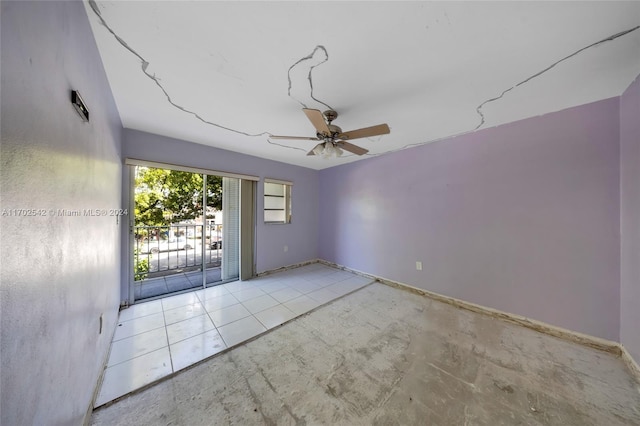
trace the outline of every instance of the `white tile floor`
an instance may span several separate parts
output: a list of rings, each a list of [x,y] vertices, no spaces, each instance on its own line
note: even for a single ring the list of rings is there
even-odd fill
[[[317,263],[246,281],[239,281],[135,305],[121,311],[101,389],[95,403],[97,407],[211,356],[221,351],[241,343],[304,313],[369,284],[372,280],[355,274]]]

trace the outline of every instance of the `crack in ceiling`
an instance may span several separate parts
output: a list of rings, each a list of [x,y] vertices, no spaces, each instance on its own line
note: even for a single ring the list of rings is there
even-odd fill
[[[328,61],[329,57],[328,53],[325,47],[321,45],[317,45],[314,49],[311,54],[302,58],[296,62],[289,68],[288,73],[288,94],[291,98],[295,100],[304,108],[308,108],[306,104],[297,99],[293,96],[291,94],[292,85],[291,72],[293,69],[303,62],[313,59],[316,53],[320,50],[324,53],[325,59],[318,63],[309,67],[307,78],[310,88],[310,97],[315,101],[321,104],[331,110],[335,110],[331,106],[321,101],[314,97],[313,92],[314,88],[313,86],[312,73],[314,68]]]
[[[412,143],[391,151],[384,152],[389,153],[400,151],[411,147],[415,147],[435,142],[468,134],[479,129],[485,122],[485,117],[482,108],[487,104],[501,99],[509,92],[523,85],[549,71],[559,64],[577,55],[586,50],[599,45],[603,43],[611,41],[640,29],[640,25],[628,29],[617,33],[598,41],[579,49],[557,61],[540,71],[534,74],[522,81],[503,91],[500,95],[482,102],[476,109],[476,110],[482,121],[473,129],[462,132],[452,135],[430,140],[425,142]],[[376,156],[381,154],[371,153],[367,153],[366,156]]]
[[[475,128],[474,130],[478,130],[485,122],[485,117],[482,108],[487,104],[499,100],[507,93],[518,87],[547,72],[559,64],[571,58],[588,49],[606,42],[612,41],[618,38],[640,29],[640,25],[632,28],[615,34],[584,47],[566,56],[545,68],[513,86],[505,90],[498,96],[484,101],[476,109],[477,113],[480,115],[481,121]]]
[[[184,112],[193,116],[205,124],[214,126],[218,128],[251,137],[267,136],[271,136],[271,133],[267,132],[252,134],[224,126],[207,120],[197,113],[186,108],[174,102],[167,91],[156,76],[147,71],[149,64],[146,60],[113,30],[102,16],[98,6],[94,0],[89,0],[90,6],[100,21],[101,25],[105,27],[123,47],[138,58],[141,62],[141,68],[143,73],[158,86],[165,96],[168,102],[174,107]]]
[[[186,108],[174,102],[168,92],[160,82],[158,78],[147,71],[149,63],[145,58],[134,49],[111,28],[103,17],[95,0],[89,0],[90,7],[98,18],[101,24],[117,41],[122,46],[141,61],[141,68],[143,73],[156,84],[163,93],[169,103],[174,107],[184,112],[193,116],[205,124],[210,125],[239,134],[252,137],[267,136],[266,142],[275,146],[307,152],[307,150],[302,148],[286,145],[274,142],[269,138],[273,134],[269,132],[264,132],[252,134],[211,122],[205,119],[197,113]],[[321,101],[314,97],[313,92],[313,86],[312,73],[314,68],[328,61],[329,56],[325,46],[319,45],[314,48],[313,52],[297,61],[288,69],[288,96],[303,106],[303,108],[308,108],[305,104],[291,95],[292,84],[291,71],[298,65],[307,60],[313,59],[317,51],[322,51],[325,56],[324,60],[314,65],[310,66],[307,77],[309,83],[311,99],[323,105],[329,109],[334,109],[326,103]]]
[[[288,84],[287,95],[303,107],[307,108],[307,102],[313,101],[329,109],[335,109],[314,96],[313,69],[329,61],[329,55],[327,49],[322,45],[316,45],[311,53],[299,59],[289,67],[287,74]],[[277,143],[270,140],[273,134],[267,131],[253,134],[228,127],[209,121],[196,112],[174,102],[161,80],[148,70],[150,63],[111,28],[102,15],[96,0],[88,0],[89,5],[103,27],[114,37],[117,42],[140,61],[143,74],[152,81],[162,92],[170,105],[177,109],[194,117],[205,124],[245,136],[254,137],[266,136],[266,142],[270,145],[307,152],[304,148]],[[472,129],[451,135],[421,142],[411,143],[399,148],[377,153],[367,153],[366,156],[373,157],[397,151],[467,134],[480,129],[486,124],[486,118],[483,110],[485,106],[504,98],[507,94],[548,72],[558,65],[578,55],[586,50],[617,39],[640,29],[639,25],[617,33],[581,48],[555,62],[516,84],[504,90],[497,96],[483,101],[474,109],[481,121]],[[306,85],[301,79],[305,72],[308,86],[308,92],[302,88]],[[354,157],[353,153],[342,157]],[[305,94],[299,95],[303,89]]]
[[[316,98],[313,93],[314,89],[313,83],[312,72],[317,66],[321,65],[329,60],[329,55],[327,49],[322,45],[317,45],[311,53],[295,62],[288,70],[288,96],[295,100],[304,108],[309,108],[306,104],[296,98],[291,94],[292,84],[291,71],[296,67],[305,61],[312,60],[318,51],[322,51],[326,57],[321,61],[316,64],[310,66],[307,76],[307,79],[309,83],[310,91],[310,98],[330,110],[336,110],[326,103]],[[268,140],[269,143],[293,149],[301,150],[306,152],[307,150],[301,148],[280,144],[274,143]],[[340,156],[344,158],[352,157],[356,154],[347,154]],[[378,154],[365,154],[368,155],[380,155]]]
[[[640,29],[640,25],[612,35],[584,47],[564,57],[522,81],[509,88],[504,90],[500,95],[484,101],[476,107],[476,111],[480,117],[481,121],[475,128],[449,136],[416,143],[408,144],[400,148],[390,151],[383,152],[388,153],[400,151],[411,147],[415,147],[453,137],[461,136],[477,130],[485,124],[485,116],[482,110],[483,106],[501,99],[509,92],[523,85],[549,71],[561,63],[577,55],[586,50],[607,42],[612,41],[618,38]],[[325,60],[317,64],[310,67],[308,78],[311,89],[311,98],[320,103],[332,109],[334,109],[313,97],[313,91],[312,72],[315,67],[327,61],[328,61],[328,53],[323,46],[318,45],[311,54],[299,60],[289,68],[289,89],[288,94],[305,108],[308,108],[305,104],[291,96],[291,88],[292,84],[290,76],[291,69],[300,63],[313,57],[318,49],[322,49],[326,56]],[[367,153],[363,155],[374,157],[383,153]],[[282,145],[281,146],[293,149],[304,150],[300,148]],[[355,155],[349,154],[342,157],[351,157]]]
[[[291,149],[300,150],[300,151],[307,152],[307,150],[302,148],[286,145],[274,142],[268,137],[267,139],[267,143],[277,146]]]
[[[296,67],[302,63],[313,59],[318,51],[324,52],[324,59],[317,63],[310,66],[307,75],[307,80],[309,84],[310,91],[309,95],[311,99],[324,106],[329,109],[334,110],[331,106],[314,97],[313,90],[314,91],[312,73],[314,68],[328,61],[329,57],[328,53],[325,47],[321,45],[317,45],[310,54],[300,59],[290,66],[287,73],[288,83],[288,89],[287,93],[289,97],[293,99],[297,102],[304,108],[308,108],[306,104],[291,94],[293,86],[293,81],[291,77],[291,73]],[[268,137],[267,142],[273,145],[307,152],[307,150],[302,148],[292,146],[273,142]],[[273,136],[270,133],[269,136]]]

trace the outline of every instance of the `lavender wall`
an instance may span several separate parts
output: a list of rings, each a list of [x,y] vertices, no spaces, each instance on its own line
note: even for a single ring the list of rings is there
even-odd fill
[[[621,172],[620,181],[621,213],[621,329],[620,336],[622,344],[626,346],[634,358],[640,363],[640,221],[640,75],[631,85],[620,98],[620,152]]]
[[[418,287],[604,338],[618,340],[620,296],[619,289],[619,136],[618,99],[614,98],[350,164],[320,171],[320,218],[331,218],[330,223],[320,225],[320,257],[353,268]],[[416,261],[423,261],[423,271],[416,271]]]
[[[0,423],[6,425],[82,424],[105,361],[116,322],[119,298],[119,228],[114,217],[66,216],[58,214],[57,210],[111,209],[120,207],[120,139],[121,125],[83,5],[79,2],[1,2],[1,129],[2,135],[0,179],[2,184],[1,251],[1,320],[0,345],[1,370]],[[90,109],[91,123],[84,123],[70,104],[71,89],[80,90]],[[37,209],[38,217],[15,216],[12,209]],[[105,322],[100,334],[100,315]]]
[[[285,225],[265,225],[262,219],[263,203],[263,185],[259,182],[257,190],[256,271],[260,272],[317,258],[318,194],[318,172],[314,170],[184,141],[133,130],[125,130],[123,134],[123,157],[132,158],[235,173],[293,181],[292,206],[292,223]],[[128,271],[123,267],[123,291],[126,290]],[[124,183],[123,191],[128,191],[128,172],[124,171]],[[124,265],[128,255],[125,250],[123,261]],[[284,245],[288,245],[288,252],[284,252]]]

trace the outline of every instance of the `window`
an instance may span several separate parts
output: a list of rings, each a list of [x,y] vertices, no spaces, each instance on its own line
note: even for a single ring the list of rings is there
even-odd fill
[[[291,193],[292,183],[273,179],[264,179],[264,223],[279,223],[283,224],[291,222]]]

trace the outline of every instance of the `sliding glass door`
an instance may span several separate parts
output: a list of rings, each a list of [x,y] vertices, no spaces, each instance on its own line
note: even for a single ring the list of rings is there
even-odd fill
[[[136,301],[154,298],[177,292],[214,285],[237,279],[239,275],[239,241],[240,179],[172,169],[133,165],[133,205],[134,219],[130,231],[133,273],[132,278],[133,297]]]

